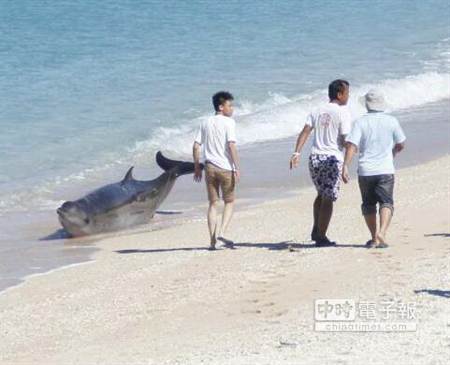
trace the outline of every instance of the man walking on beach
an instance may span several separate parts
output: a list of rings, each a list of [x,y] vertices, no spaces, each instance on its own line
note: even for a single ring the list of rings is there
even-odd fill
[[[366,243],[366,247],[387,248],[386,233],[392,217],[394,208],[393,196],[394,182],[394,168],[393,157],[403,149],[406,138],[398,120],[394,117],[385,113],[386,105],[383,94],[376,90],[371,90],[363,97],[368,113],[357,120],[354,125],[351,132],[346,139],[346,150],[342,178],[346,184],[349,180],[348,167],[354,155],[359,147],[358,181],[362,197],[362,212],[371,234],[371,239]],[[377,203],[379,204],[380,226],[377,232]]]
[[[231,219],[233,211],[235,185],[239,180],[240,176],[239,161],[236,145],[235,122],[232,118],[233,110],[233,96],[228,92],[222,91],[215,94],[212,99],[213,104],[216,114],[202,123],[197,134],[193,147],[193,154],[195,166],[194,180],[200,182],[202,178],[202,171],[200,167],[200,161],[201,147],[203,147],[205,162],[205,177],[209,202],[208,217],[208,224],[210,236],[210,249],[214,251],[217,240],[219,240],[229,247],[233,247],[233,242],[225,237],[226,231]],[[220,228],[219,230],[217,226],[217,212],[219,197],[219,189],[225,203]]]
[[[349,96],[349,83],[345,80],[338,79],[330,83],[328,90],[329,103],[319,108],[308,116],[303,129],[298,137],[295,149],[290,161],[290,169],[297,167],[301,151],[310,134],[314,129],[314,137],[309,162],[310,174],[317,191],[317,196],[313,205],[313,215],[314,221],[310,239],[316,242],[316,246],[333,246],[337,244],[329,240],[326,235],[333,211],[333,204],[337,199],[340,186],[340,177],[343,159],[343,144],[346,136],[351,130],[351,116],[346,106]]]

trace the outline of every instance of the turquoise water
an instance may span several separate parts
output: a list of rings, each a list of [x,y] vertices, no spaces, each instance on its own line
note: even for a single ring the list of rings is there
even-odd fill
[[[304,116],[313,107],[326,99],[325,92],[327,82],[338,77],[347,78],[352,84],[355,97],[373,84],[383,87],[395,110],[449,97],[450,48],[449,7],[447,1],[226,1],[82,1],[0,0],[0,208],[1,215],[14,211],[56,208],[65,197],[64,192],[76,187],[103,181],[113,171],[124,171],[131,163],[141,166],[153,164],[152,155],[158,148],[179,156],[189,156],[193,131],[201,119],[211,113],[210,96],[217,90],[226,89],[235,93],[238,105],[237,116],[242,144],[287,137],[297,132]],[[353,103],[353,110],[357,115],[359,106]]]

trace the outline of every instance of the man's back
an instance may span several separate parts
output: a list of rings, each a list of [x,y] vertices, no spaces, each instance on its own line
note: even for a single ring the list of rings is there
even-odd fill
[[[196,141],[204,147],[204,155],[206,160],[223,169],[229,170],[233,170],[232,161],[227,144],[229,142],[236,142],[235,129],[235,122],[232,118],[221,115],[216,115],[203,122],[196,138]]]
[[[343,160],[342,150],[343,146],[339,144],[339,136],[347,134],[350,132],[351,124],[351,119],[350,114],[345,106],[341,106],[335,103],[329,103],[319,108],[308,117],[306,124],[314,128],[314,138],[311,152],[314,154],[323,154],[336,156],[339,160]]]
[[[359,165],[358,172],[360,176],[368,176],[386,174],[393,174],[395,170],[393,162],[393,148],[395,144],[402,143],[406,139],[398,121],[395,117],[381,112],[370,112],[355,121],[351,134],[347,137],[347,141],[359,146]]]

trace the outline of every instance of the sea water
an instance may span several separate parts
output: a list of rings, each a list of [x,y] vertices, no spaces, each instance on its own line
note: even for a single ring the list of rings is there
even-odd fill
[[[140,177],[149,179],[160,173],[154,163],[154,153],[161,149],[170,157],[189,159],[194,135],[200,121],[212,114],[211,95],[218,90],[229,90],[235,95],[237,128],[241,148],[287,139],[298,133],[308,112],[327,100],[327,84],[335,78],[346,78],[351,84],[350,110],[355,118],[364,112],[357,99],[374,86],[384,91],[392,111],[399,112],[450,99],[450,6],[446,0],[408,1],[322,1],[318,0],[248,1],[142,1],[122,0],[100,1],[0,0],[0,253],[4,259],[13,249],[18,263],[0,266],[0,275],[21,265],[29,267],[19,259],[26,250],[32,258],[50,248],[35,240],[50,233],[42,221],[51,216],[57,227],[55,210],[64,200],[73,199],[102,184],[121,178],[132,164]],[[74,256],[70,250],[62,250],[64,258],[55,253],[55,260],[72,261]]]

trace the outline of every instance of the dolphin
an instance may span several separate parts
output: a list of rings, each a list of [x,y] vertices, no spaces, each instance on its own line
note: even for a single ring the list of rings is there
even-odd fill
[[[148,223],[158,208],[169,194],[177,178],[182,175],[194,173],[194,166],[192,162],[175,161],[167,158],[159,151],[156,155],[156,162],[165,172],[154,180],[144,181],[136,180],[132,175],[133,165],[121,181],[98,188],[85,196],[77,200],[64,202],[57,210],[59,220],[64,229],[73,237],[82,236],[118,230],[141,224]]]

